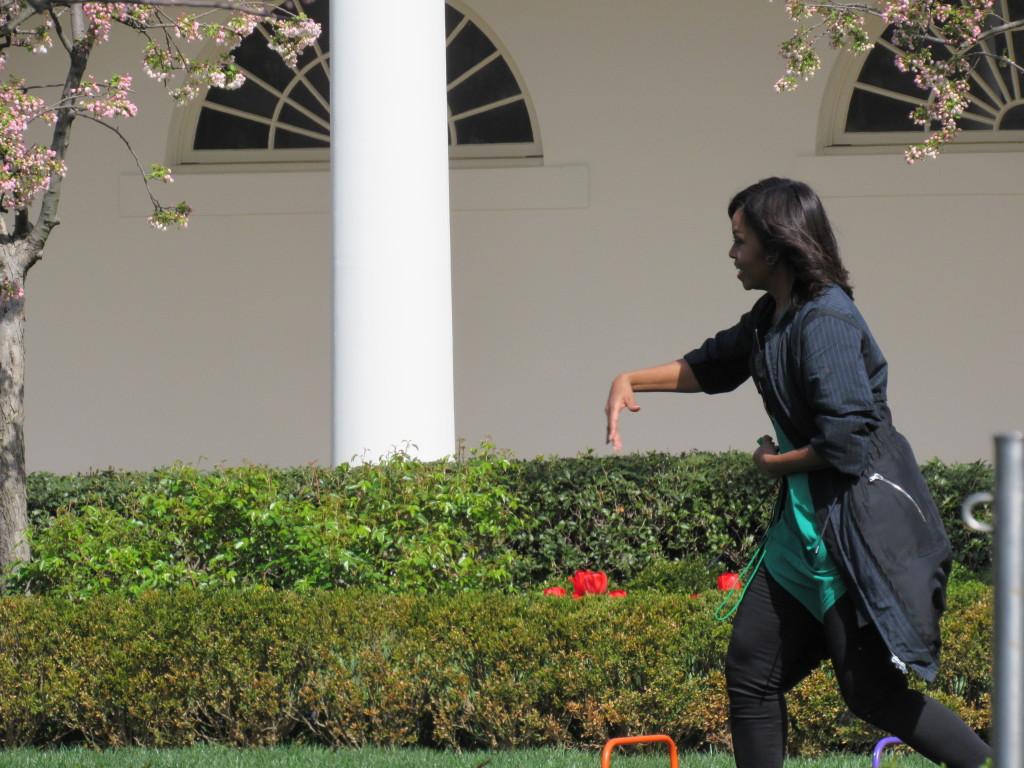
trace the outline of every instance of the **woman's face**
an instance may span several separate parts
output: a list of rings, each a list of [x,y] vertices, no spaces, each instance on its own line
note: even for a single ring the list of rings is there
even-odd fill
[[[737,276],[746,290],[767,290],[769,278],[774,271],[774,266],[768,263],[761,243],[754,232],[746,227],[743,217],[743,209],[738,209],[732,216],[733,245],[728,252],[737,270]]]

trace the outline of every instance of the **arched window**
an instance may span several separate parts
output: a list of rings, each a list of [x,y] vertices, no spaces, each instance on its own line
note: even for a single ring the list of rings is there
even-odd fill
[[[330,140],[330,97],[329,0],[286,0],[284,7],[301,10],[321,24],[324,30],[318,43],[304,52],[293,69],[269,49],[267,32],[261,25],[234,50],[235,60],[247,78],[239,90],[209,89],[204,98],[193,103],[181,122],[177,163],[200,163],[328,161]],[[446,3],[446,37],[448,92],[448,133],[451,158],[456,161],[505,160],[540,158],[541,148],[535,113],[513,63],[497,37],[455,0]]]
[[[822,138],[824,147],[900,147],[921,140],[927,135],[926,127],[915,124],[910,116],[915,107],[928,103],[931,94],[917,87],[911,74],[898,71],[894,57],[902,52],[892,42],[892,26],[881,31],[876,38],[874,48],[864,57],[845,56],[838,64],[830,88],[833,98],[827,113]],[[1024,31],[1006,32],[982,42],[978,47],[979,60],[971,77],[970,104],[961,123],[963,132],[949,148],[967,144],[1019,149],[1024,141],[1024,78],[1019,70],[998,60],[1005,55],[1020,61],[1024,50]],[[1006,19],[1024,19],[1024,0],[995,0],[994,10]],[[949,58],[949,49],[938,44],[931,45],[937,59]]]

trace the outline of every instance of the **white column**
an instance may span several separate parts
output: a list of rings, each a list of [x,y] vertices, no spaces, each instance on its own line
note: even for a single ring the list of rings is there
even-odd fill
[[[455,448],[446,84],[445,3],[441,0],[330,0],[331,58],[334,327],[332,460],[374,461],[409,442],[416,445],[415,456],[428,460],[452,454]]]

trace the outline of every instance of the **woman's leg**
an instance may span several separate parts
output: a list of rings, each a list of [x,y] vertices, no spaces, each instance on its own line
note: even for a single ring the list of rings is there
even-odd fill
[[[976,768],[992,755],[991,748],[953,712],[935,700],[908,688],[905,676],[893,667],[890,661],[891,656],[874,626],[859,627],[851,599],[847,594],[826,614],[824,624],[826,641],[843,697],[852,712],[862,719],[898,737],[930,760],[955,768]]]
[[[778,768],[782,766],[786,744],[787,716],[784,694],[814,669],[826,655],[822,625],[794,598],[773,580],[763,565],[752,581],[734,620],[732,635],[726,660],[726,677],[730,708],[730,725],[737,768]]]

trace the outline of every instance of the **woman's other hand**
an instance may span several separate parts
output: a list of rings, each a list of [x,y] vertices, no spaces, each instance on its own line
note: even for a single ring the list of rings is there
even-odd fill
[[[632,412],[638,412],[641,408],[636,402],[633,388],[628,374],[621,374],[613,380],[605,409],[607,420],[607,429],[606,442],[612,445],[613,449],[617,451],[621,449],[622,445],[618,429],[619,414],[624,407]]]
[[[753,454],[753,460],[755,465],[762,474],[773,478],[779,476],[773,463],[773,458],[780,453],[772,437],[767,434],[758,439],[758,447]]]

